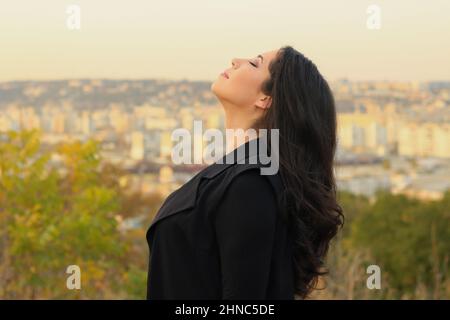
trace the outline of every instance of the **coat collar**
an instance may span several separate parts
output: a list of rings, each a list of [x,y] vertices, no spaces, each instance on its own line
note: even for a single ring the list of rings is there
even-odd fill
[[[232,151],[228,153],[206,168],[206,173],[205,171],[204,176],[208,178],[213,178],[224,170],[236,164],[259,164],[259,154],[258,150],[265,151],[261,147],[265,146],[265,140],[259,137],[246,142],[242,144]]]
[[[265,143],[260,137],[250,140],[228,153],[212,164],[201,171],[178,189],[170,194],[163,203],[157,214],[151,223],[147,231],[147,238],[151,244],[151,237],[153,227],[157,222],[164,218],[185,210],[195,207],[197,198],[197,193],[200,182],[203,178],[213,179],[213,178],[226,169],[237,164],[255,166],[259,166],[258,157],[258,151]]]

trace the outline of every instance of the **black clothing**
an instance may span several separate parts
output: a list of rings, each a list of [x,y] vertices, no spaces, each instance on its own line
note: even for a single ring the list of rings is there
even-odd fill
[[[283,186],[279,174],[271,175],[261,175],[259,168],[263,166],[260,162],[252,164],[248,159],[254,159],[255,154],[246,142],[228,154],[237,155],[235,163],[225,163],[225,155],[222,164],[216,162],[202,170],[182,186],[167,197],[151,224],[146,235],[150,253],[147,286],[147,299],[294,299],[294,287],[292,249],[283,208],[279,205],[281,192]],[[238,151],[246,150],[244,158]],[[244,164],[236,163],[245,160]]]

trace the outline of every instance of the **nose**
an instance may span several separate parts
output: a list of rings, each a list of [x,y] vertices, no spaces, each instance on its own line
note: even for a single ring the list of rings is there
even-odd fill
[[[233,58],[232,61],[232,66],[235,67],[238,65],[238,59],[237,58]]]

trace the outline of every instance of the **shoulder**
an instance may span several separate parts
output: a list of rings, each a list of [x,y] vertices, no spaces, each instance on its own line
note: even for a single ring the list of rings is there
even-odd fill
[[[259,168],[249,168],[245,170],[238,170],[238,172],[233,172],[232,177],[223,191],[221,202],[222,207],[245,208],[252,211],[257,211],[271,209],[275,209],[276,203],[276,192],[268,177],[260,174]]]
[[[210,215],[214,212],[218,206],[224,207],[224,201],[231,202],[236,201],[240,203],[247,201],[258,201],[259,204],[264,204],[268,206],[281,203],[280,195],[282,194],[282,184],[278,173],[274,175],[263,175],[261,172],[261,164],[215,164],[206,169],[203,175],[206,181],[200,185],[200,201],[208,204]]]
[[[247,168],[244,170],[238,168],[233,171],[231,180],[228,186],[228,192],[231,192],[241,194],[245,194],[249,195],[256,192],[259,194],[269,195],[269,196],[274,194],[274,191],[269,179],[267,176],[261,175],[259,168]]]
[[[284,187],[279,173],[272,175],[263,175],[260,169],[262,167],[258,165],[237,165],[229,170],[229,178],[226,183],[224,193],[232,195],[232,196],[258,198],[260,202],[280,202]]]
[[[237,240],[240,237],[256,239],[262,235],[266,235],[270,234],[275,226],[275,222],[277,215],[277,205],[275,193],[268,179],[264,176],[260,175],[259,170],[252,169],[243,171],[233,177],[227,188],[223,194],[218,204],[217,210],[211,213],[214,219],[216,231],[221,232],[225,235],[232,233]]]

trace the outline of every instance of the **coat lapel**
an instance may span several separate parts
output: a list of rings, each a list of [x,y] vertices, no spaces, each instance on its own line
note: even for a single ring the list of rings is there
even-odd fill
[[[249,142],[243,144],[218,160],[198,173],[186,183],[169,195],[163,203],[149,227],[147,231],[147,239],[150,239],[150,234],[157,222],[163,219],[186,210],[194,208],[196,204],[198,188],[202,179],[211,179],[215,177],[223,171],[232,166],[238,164],[249,166],[257,166],[258,152],[253,148],[249,147]]]

